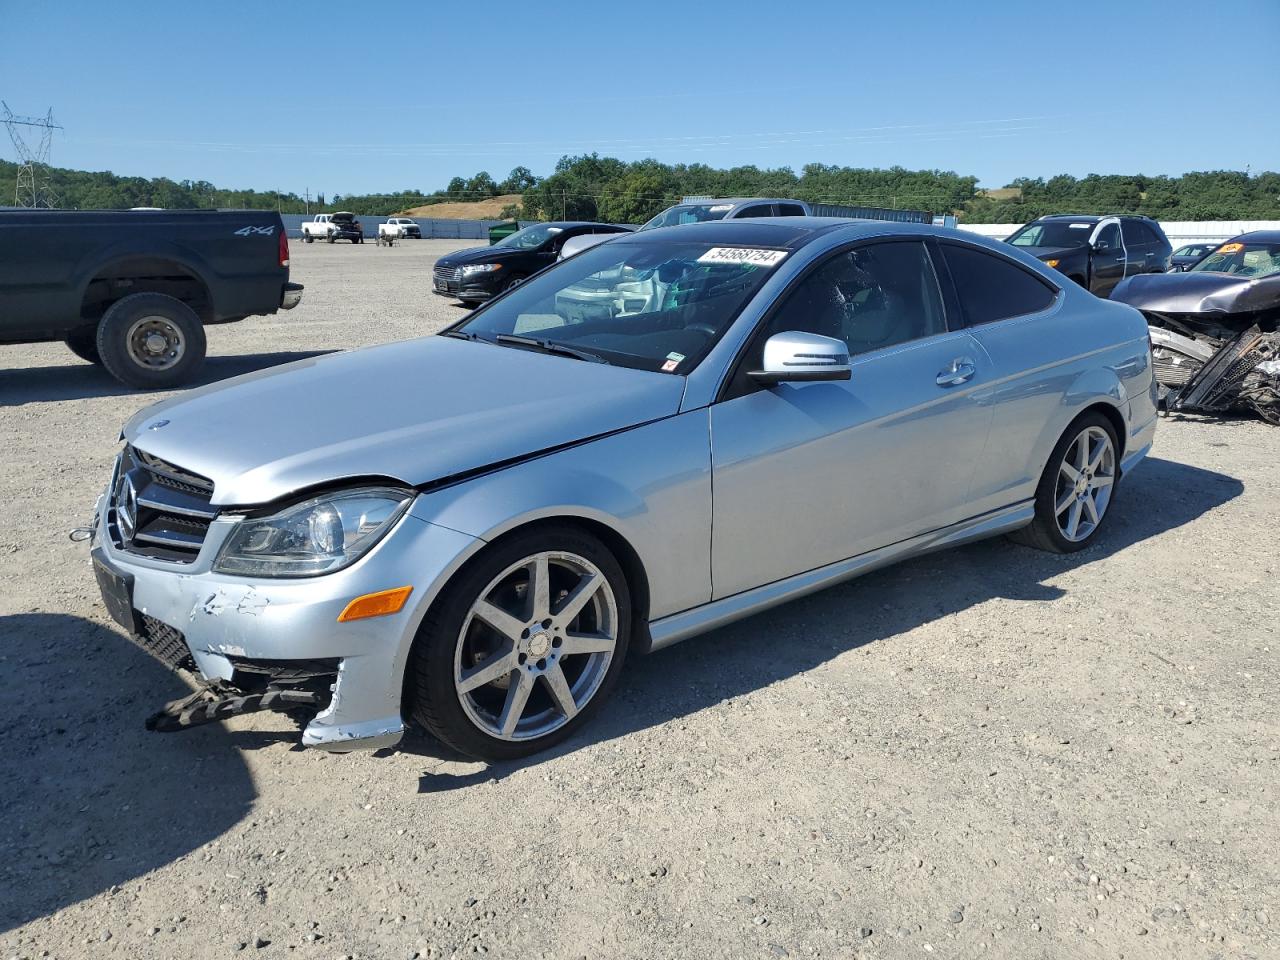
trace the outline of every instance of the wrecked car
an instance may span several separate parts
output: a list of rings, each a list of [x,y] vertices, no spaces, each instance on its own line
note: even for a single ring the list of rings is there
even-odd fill
[[[1165,409],[1210,412],[1251,411],[1273,424],[1280,424],[1280,247],[1280,231],[1254,231],[1228,240],[1185,272],[1130,277],[1118,285],[1110,298],[1134,306],[1144,314],[1151,328],[1154,367]]]
[[[1098,299],[1018,249],[938,226],[797,217],[720,221],[623,234],[531,276],[435,336],[299,361],[187,392],[141,412],[125,425],[112,478],[97,502],[90,556],[107,611],[152,655],[191,674],[198,687],[151,718],[152,729],[173,730],[267,708],[297,715],[303,745],[340,752],[393,746],[412,721],[461,753],[492,760],[521,758],[570,736],[602,705],[632,652],[647,653],[906,557],[1003,533],[1051,553],[1084,550],[1104,532],[1116,488],[1151,448],[1158,420],[1146,325],[1137,310]],[[570,288],[595,290],[590,309],[561,295]]]

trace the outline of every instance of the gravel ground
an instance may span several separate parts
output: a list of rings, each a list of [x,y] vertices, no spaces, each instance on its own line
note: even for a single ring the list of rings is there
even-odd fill
[[[1154,455],[1124,483],[1107,532],[1092,549],[1064,559],[995,540],[893,567],[629,664],[614,699],[580,737],[527,763],[495,767],[459,760],[423,737],[382,755],[333,756],[296,749],[290,722],[269,714],[171,736],[144,733],[142,718],[184,686],[126,642],[99,605],[84,546],[67,542],[107,476],[120,422],[154,397],[126,390],[58,345],[3,347],[0,375],[0,665],[0,713],[9,747],[0,776],[0,957],[218,958],[244,952],[265,957],[885,957],[1272,957],[1280,953],[1280,727],[1277,723],[1280,430],[1248,420],[1163,422]],[[427,292],[431,260],[460,244],[421,240],[392,249],[294,244],[295,275],[308,289],[295,312],[212,329],[205,382],[306,355],[430,333],[461,311]]]

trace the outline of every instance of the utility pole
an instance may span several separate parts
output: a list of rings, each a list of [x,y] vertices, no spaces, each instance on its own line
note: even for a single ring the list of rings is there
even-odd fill
[[[49,163],[53,130],[63,128],[53,122],[51,107],[44,118],[15,115],[4,101],[0,100],[0,118],[4,123],[16,150],[20,166],[17,175],[15,195],[15,206],[29,208],[45,207],[52,208],[58,203],[49,183]],[[38,146],[33,147],[27,143],[19,127],[29,127],[41,130]]]
[[[562,221],[566,219],[567,215],[566,211],[567,207],[567,191],[562,189]]]

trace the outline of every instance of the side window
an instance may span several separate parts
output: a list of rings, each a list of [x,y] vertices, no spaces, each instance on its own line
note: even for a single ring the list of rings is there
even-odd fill
[[[1122,220],[1122,230],[1125,247],[1145,246],[1150,242],[1144,227],[1140,222],[1132,220]]]
[[[1119,230],[1116,224],[1112,223],[1105,226],[1099,234],[1097,240],[1097,245],[1118,252],[1120,249],[1120,235]]]
[[[803,207],[797,204],[782,203],[777,205],[777,216],[804,216],[805,212]]]
[[[945,332],[945,317],[937,279],[925,244],[915,241],[874,243],[835,255],[806,277],[790,294],[771,319],[762,341],[775,333],[793,330],[818,334],[845,341],[852,356]]]
[[[1152,224],[1144,223],[1143,228],[1148,237],[1148,243],[1153,245],[1162,246],[1166,241]]]
[[[772,204],[756,204],[742,209],[732,216],[734,219],[741,218],[746,218],[767,217],[772,216]]]
[[[1047,309],[1054,301],[1057,291],[1028,270],[997,255],[971,247],[945,243],[942,247],[968,325],[982,324],[1038,312]]]

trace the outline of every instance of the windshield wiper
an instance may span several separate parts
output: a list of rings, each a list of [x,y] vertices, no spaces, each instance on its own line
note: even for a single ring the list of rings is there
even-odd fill
[[[442,332],[437,335],[441,336],[472,341],[476,341],[480,339],[477,334],[461,330],[452,330]]]
[[[544,339],[539,339],[510,334],[497,334],[494,339],[497,343],[512,344],[536,348],[548,353],[559,354],[594,363],[609,363],[604,357],[563,344]]]

